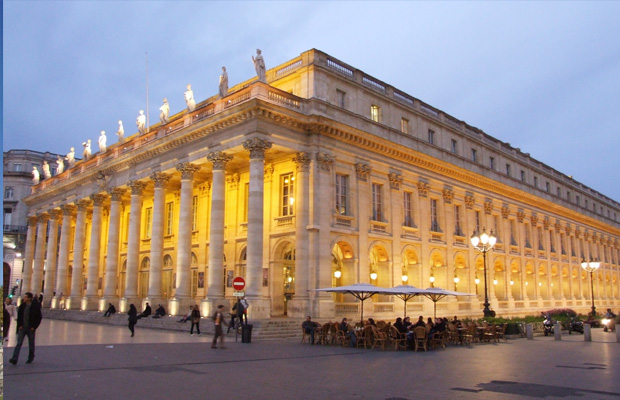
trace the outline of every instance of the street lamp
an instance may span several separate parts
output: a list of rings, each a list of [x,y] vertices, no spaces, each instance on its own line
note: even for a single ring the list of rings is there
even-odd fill
[[[483,254],[484,276],[484,283],[485,297],[484,308],[483,312],[485,317],[490,317],[492,313],[489,307],[487,281],[486,253],[493,248],[496,242],[496,238],[493,234],[493,230],[488,235],[483,227],[483,233],[478,235],[475,231],[470,239],[471,243],[475,249],[479,250]]]
[[[584,271],[589,272],[590,276],[591,287],[592,311],[592,316],[596,315],[596,309],[594,303],[593,278],[593,274],[600,266],[600,261],[596,260],[592,260],[591,257],[589,262],[585,262],[585,258],[582,258],[581,266]]]

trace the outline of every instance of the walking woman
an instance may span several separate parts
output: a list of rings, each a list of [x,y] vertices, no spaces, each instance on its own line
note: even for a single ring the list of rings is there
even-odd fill
[[[138,319],[137,316],[137,310],[134,304],[131,304],[128,313],[128,327],[131,332],[131,337],[135,336],[134,335],[134,327],[136,324]]]
[[[195,326],[196,326],[197,335],[199,336],[201,335],[200,330],[199,323],[200,325],[200,318],[201,318],[199,309],[198,305],[194,305],[191,314],[191,322],[190,335],[193,336],[194,325]]]

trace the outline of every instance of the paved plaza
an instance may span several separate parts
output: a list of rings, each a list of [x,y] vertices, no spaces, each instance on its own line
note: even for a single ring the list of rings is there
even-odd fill
[[[562,341],[556,341],[551,337],[537,337],[533,340],[519,339],[499,343],[449,347],[445,350],[422,352],[369,350],[302,344],[298,340],[235,342],[233,333],[227,337],[226,349],[210,349],[211,335],[191,336],[187,333],[141,329],[138,325],[135,338],[130,338],[128,328],[45,319],[37,333],[36,359],[32,365],[25,364],[28,350],[25,342],[18,366],[7,364],[13,348],[4,348],[4,393],[6,399],[236,399],[409,399],[509,399],[530,398],[553,399],[620,399],[620,346],[614,334],[594,329],[592,342],[584,342],[582,335],[563,336]]]

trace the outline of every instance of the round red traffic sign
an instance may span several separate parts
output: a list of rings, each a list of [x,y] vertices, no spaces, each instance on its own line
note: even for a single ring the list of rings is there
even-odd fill
[[[240,291],[244,289],[245,287],[245,280],[241,277],[235,277],[233,280],[232,284],[234,289],[238,291]]]

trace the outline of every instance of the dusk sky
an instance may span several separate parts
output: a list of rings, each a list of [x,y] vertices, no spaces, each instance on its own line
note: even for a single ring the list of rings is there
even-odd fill
[[[150,124],[158,123],[158,109],[165,96],[171,105],[171,115],[186,108],[183,95],[186,85],[191,83],[197,103],[216,94],[222,65],[227,67],[231,87],[256,75],[250,57],[261,48],[268,70],[315,47],[523,151],[539,161],[620,202],[620,84],[620,2],[288,2],[238,2],[3,1],[3,144],[4,150],[25,148],[64,154],[73,146],[81,154],[83,140],[91,139],[97,152],[96,140],[101,130],[108,132],[108,145],[116,142],[117,120],[123,120],[127,137],[136,132],[135,121],[139,110],[146,108],[145,55],[148,51]]]

